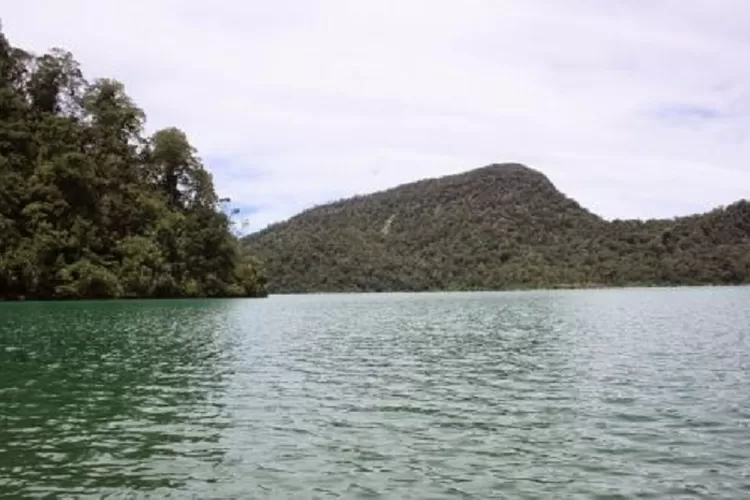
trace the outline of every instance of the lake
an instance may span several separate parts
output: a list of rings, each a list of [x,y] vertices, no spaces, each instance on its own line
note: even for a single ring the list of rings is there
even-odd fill
[[[750,498],[750,287],[647,289],[465,293],[274,296],[266,300],[134,301],[0,304],[0,498],[55,496],[83,498],[348,498]]]

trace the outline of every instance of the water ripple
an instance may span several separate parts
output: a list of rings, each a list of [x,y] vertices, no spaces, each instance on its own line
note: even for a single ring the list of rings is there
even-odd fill
[[[171,301],[44,304],[0,304],[0,497],[165,498],[750,498],[750,315],[750,288],[711,288],[474,294],[404,294],[276,297],[263,301]]]

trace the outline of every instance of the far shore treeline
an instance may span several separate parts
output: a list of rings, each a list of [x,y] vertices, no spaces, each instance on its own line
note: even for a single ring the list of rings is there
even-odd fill
[[[121,83],[110,79],[86,80],[73,55],[58,48],[38,56],[11,45],[0,29],[0,299],[35,299],[149,297],[253,297],[266,295],[265,280],[255,260],[242,255],[223,201],[215,193],[211,174],[205,169],[185,134],[175,127],[144,136],[145,115],[126,93]]]
[[[454,290],[491,290],[620,286],[750,284],[750,202],[742,200],[703,214],[663,220],[604,220],[561,193],[541,172],[518,164],[496,164],[459,174],[402,185],[388,190],[315,207],[243,239],[245,247],[262,261],[268,272],[270,293]]]

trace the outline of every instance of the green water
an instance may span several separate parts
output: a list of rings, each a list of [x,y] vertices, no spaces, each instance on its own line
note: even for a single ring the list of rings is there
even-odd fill
[[[265,300],[45,303],[0,304],[0,497],[238,498],[750,498],[750,288],[703,288],[493,293],[287,296]]]

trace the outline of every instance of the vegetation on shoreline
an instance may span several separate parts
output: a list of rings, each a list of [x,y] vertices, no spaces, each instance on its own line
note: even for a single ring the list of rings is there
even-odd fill
[[[730,284],[750,283],[750,203],[744,200],[703,214],[666,220],[604,220],[560,193],[544,175],[521,164],[492,165],[457,175],[420,181],[366,196],[360,196],[314,208],[243,239],[245,247],[262,261],[270,276],[269,289],[272,293],[309,292],[456,290],[491,290],[602,286],[640,286]]]
[[[266,295],[265,280],[255,260],[241,253],[222,200],[215,193],[211,174],[205,169],[185,134],[177,128],[162,129],[149,137],[144,135],[145,114],[130,99],[121,83],[108,79],[86,80],[72,54],[56,48],[40,57],[12,46],[0,30],[0,299],[114,298],[119,297],[253,297]]]

